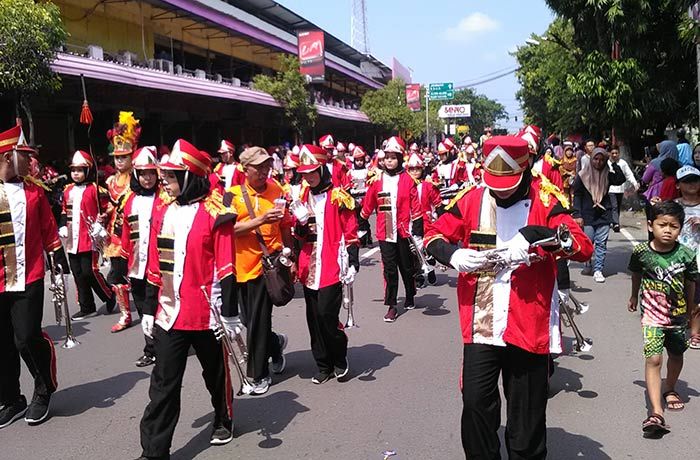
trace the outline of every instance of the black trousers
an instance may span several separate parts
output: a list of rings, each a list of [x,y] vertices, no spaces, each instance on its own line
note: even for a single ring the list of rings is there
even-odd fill
[[[0,405],[14,403],[20,396],[20,355],[34,379],[34,394],[45,396],[52,394],[57,389],[56,372],[56,358],[52,340],[41,329],[43,312],[44,290],[44,280],[39,280],[27,285],[24,292],[10,292],[0,293],[0,362],[2,366],[0,373]]]
[[[114,294],[99,270],[97,253],[93,251],[89,251],[76,254],[68,254],[70,267],[76,284],[79,305],[82,312],[92,312],[96,311],[96,307],[93,295],[93,290],[103,302],[110,300]]]
[[[242,302],[240,310],[244,312],[243,316],[247,330],[247,344],[248,350],[247,375],[257,381],[269,376],[269,369],[268,364],[269,358],[278,358],[281,353],[281,345],[277,336],[272,330],[272,314],[273,304],[267,292],[263,276],[241,283],[237,283]]]
[[[384,301],[385,305],[396,306],[397,302],[398,288],[398,275],[400,271],[405,290],[406,304],[412,304],[416,293],[415,278],[415,263],[413,254],[410,250],[409,239],[398,237],[397,243],[393,243],[379,240],[379,244],[383,268],[383,272],[385,283],[385,292]]]
[[[192,346],[203,369],[202,373],[215,413],[215,422],[232,419],[232,409],[233,391],[225,362],[221,344],[217,341],[212,330],[194,331],[172,330],[166,332],[158,326],[154,326],[155,351],[157,358],[152,372],[149,391],[150,401],[146,408],[140,424],[141,443],[144,457],[166,457],[169,453],[175,428],[180,415],[181,401],[181,388],[187,361],[188,349]]]
[[[500,460],[500,441],[497,433],[500,426],[501,404],[498,386],[499,375],[502,375],[504,391],[507,404],[507,417],[505,437],[509,460],[537,460],[546,458],[546,415],[548,376],[548,355],[534,354],[510,345],[503,347],[479,344],[465,344],[462,381],[463,409],[461,424],[463,446],[467,458],[471,460]]]
[[[140,317],[143,318],[143,305],[145,301],[146,287],[147,282],[145,280],[134,278],[130,278],[131,291],[137,311]],[[143,351],[144,355],[151,357],[155,356],[154,343],[154,339],[148,337],[144,335],[145,341],[145,345]]]
[[[619,225],[620,221],[619,219],[621,210],[621,206],[624,193],[609,193],[611,201],[612,207],[612,216],[613,224]]]
[[[361,212],[362,206],[356,206],[356,216],[358,224],[358,233],[365,232],[363,236],[360,239],[362,244],[367,245],[372,242],[372,238],[371,227],[368,219],[363,219],[361,216]]]
[[[341,282],[316,290],[304,287],[304,294],[306,305],[306,315],[310,338],[312,353],[320,372],[333,373],[334,367],[347,368],[346,360],[348,339],[340,324],[339,315],[342,304],[342,287]]]

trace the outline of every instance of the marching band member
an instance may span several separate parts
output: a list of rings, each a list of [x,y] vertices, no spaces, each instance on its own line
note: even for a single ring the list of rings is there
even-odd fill
[[[302,183],[302,178],[297,171],[298,165],[298,155],[290,151],[286,155],[283,168],[284,174],[284,178],[283,191],[288,202],[293,202],[299,200]]]
[[[371,179],[361,212],[361,218],[366,219],[376,210],[377,214],[377,237],[380,247],[385,285],[384,303],[389,307],[384,317],[384,322],[394,322],[398,316],[397,307],[398,273],[400,271],[406,293],[404,306],[407,310],[415,308],[414,298],[416,293],[414,261],[409,242],[410,234],[423,237],[423,218],[417,194],[416,182],[402,169],[402,159],[405,148],[404,141],[395,135],[386,141],[384,149],[384,170]]]
[[[59,222],[59,234],[65,241],[65,247],[76,286],[78,301],[80,309],[71,318],[77,321],[96,314],[96,308],[93,292],[105,303],[107,311],[113,311],[116,300],[115,295],[99,269],[99,253],[90,235],[92,224],[98,221],[99,209],[104,207],[99,195],[95,174],[94,161],[91,155],[84,151],[79,150],[74,153],[70,167],[72,182],[64,188],[62,213]]]
[[[132,112],[120,112],[119,120],[107,134],[113,147],[112,156],[113,154],[116,173],[105,180],[110,202],[106,212],[108,223],[106,229],[110,236],[110,241],[104,251],[104,256],[110,259],[110,270],[107,277],[107,281],[115,295],[117,305],[121,313],[121,318],[130,317],[129,285],[126,275],[125,259],[121,258],[121,237],[123,222],[125,200],[130,188],[132,165],[132,154],[138,143],[141,129],[138,120],[134,119]],[[112,332],[116,332],[113,327]],[[108,309],[108,313],[112,312]]]
[[[335,377],[340,381],[348,377],[349,367],[347,357],[348,340],[339,318],[342,301],[342,282],[352,283],[355,275],[359,270],[359,253],[357,233],[357,223],[354,211],[355,202],[350,194],[340,187],[333,187],[330,173],[325,167],[326,158],[321,150],[309,145],[301,148],[299,171],[306,182],[299,206],[295,207],[296,224],[295,235],[302,243],[299,259],[299,278],[303,285],[307,316],[312,352],[319,371],[312,377],[313,384],[321,384]],[[340,260],[342,251],[347,251],[348,270],[345,278],[341,280]]]
[[[355,208],[358,225],[358,235],[362,246],[365,247],[372,244],[372,240],[371,227],[369,221],[361,218],[360,214],[363,202],[367,189],[367,181],[370,176],[370,172],[366,165],[367,155],[361,146],[355,146],[353,153],[353,168],[350,170],[351,184],[350,194],[355,198],[356,204]]]
[[[156,362],[152,371],[149,393],[150,399],[140,423],[142,459],[168,458],[174,431],[180,414],[181,390],[189,349],[193,347],[203,370],[202,374],[214,409],[214,421],[209,443],[216,445],[226,444],[233,439],[232,405],[233,393],[226,358],[212,328],[215,323],[210,309],[213,304],[220,310],[226,334],[235,335],[241,328],[236,301],[233,222],[236,216],[227,211],[218,188],[210,189],[210,156],[181,139],[176,142],[168,159],[160,165],[165,191],[175,201],[156,203],[152,215],[146,274],[147,280],[141,325],[145,335],[154,339]]]
[[[286,365],[284,351],[288,340],[285,334],[272,332],[272,300],[268,294],[263,274],[263,254],[259,235],[271,255],[285,247],[294,248],[294,242],[291,232],[292,220],[286,209],[286,202],[282,188],[274,179],[268,178],[273,159],[263,147],[249,147],[241,153],[240,158],[246,177],[245,183],[231,188],[226,191],[231,194],[231,205],[238,217],[235,227],[236,245],[236,274],[238,290],[241,297],[241,306],[246,327],[248,352],[247,371],[253,382],[251,390],[252,394],[260,395],[267,392],[272,382],[269,366],[276,375],[282,373]],[[272,366],[267,365],[272,359]]]
[[[130,289],[139,315],[143,317],[143,305],[145,301],[146,285],[146,269],[148,261],[151,219],[154,207],[161,205],[160,201],[168,199],[160,195],[160,191],[156,157],[156,148],[151,146],[139,148],[134,154],[132,174],[129,193],[124,204],[124,219],[121,236],[121,256],[125,261],[127,273],[122,276],[128,276]],[[135,363],[138,368],[154,364],[155,358],[153,339],[145,337],[146,344],[142,355]],[[122,315],[119,320],[112,328],[112,332],[118,332],[131,326],[132,320],[130,310],[122,311]]]
[[[514,136],[497,136],[484,141],[484,180],[486,187],[466,190],[455,198],[449,207],[428,230],[425,240],[426,248],[438,261],[459,271],[457,293],[464,346],[462,377],[463,410],[462,417],[462,443],[468,458],[500,458],[499,428],[500,424],[500,403],[497,380],[502,375],[507,403],[506,439],[510,458],[546,459],[546,415],[549,353],[561,352],[558,301],[556,293],[556,256],[581,261],[588,260],[592,253],[592,244],[554,195],[541,188],[531,177],[527,142]],[[568,226],[572,238],[548,251],[531,247],[533,242],[555,235],[560,224]],[[512,265],[495,273],[485,268],[488,260],[481,250],[503,249],[503,260]],[[539,258],[534,261],[530,258],[534,253]]]
[[[44,278],[45,272],[44,253],[54,253],[55,262],[66,273],[70,272],[58,235],[55,220],[51,218],[51,209],[43,189],[32,180],[23,178],[28,175],[30,155],[36,154],[36,150],[26,145],[19,125],[0,134],[0,361],[3,367],[0,376],[0,428],[4,428],[23,416],[29,424],[39,424],[48,416],[51,395],[57,389],[55,353],[52,340],[41,329],[44,306]],[[34,379],[33,397],[29,406],[20,388],[20,355]]]
[[[455,189],[465,181],[466,171],[465,165],[457,159],[454,153],[454,143],[448,138],[438,144],[438,149],[439,161],[434,172],[434,181],[441,188],[455,187]]]
[[[242,167],[235,160],[235,146],[230,140],[222,140],[218,153],[220,154],[221,162],[217,164],[211,177],[212,184],[221,184],[225,190],[234,185],[241,185],[245,180],[245,176]]]
[[[335,157],[335,146],[333,137],[329,134],[319,137],[319,144],[327,153],[328,158],[327,161],[326,166],[331,173],[333,185],[335,187],[343,187],[348,188],[350,184],[350,180],[348,176],[348,168],[344,161],[341,161]]]

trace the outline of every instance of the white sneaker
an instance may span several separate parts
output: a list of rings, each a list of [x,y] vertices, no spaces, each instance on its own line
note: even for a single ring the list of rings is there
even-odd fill
[[[248,394],[256,395],[260,395],[264,394],[268,391],[270,386],[272,382],[270,377],[267,377],[257,382],[253,382]]]
[[[595,282],[599,283],[603,283],[605,282],[605,278],[602,273],[601,271],[595,271],[593,277]]]

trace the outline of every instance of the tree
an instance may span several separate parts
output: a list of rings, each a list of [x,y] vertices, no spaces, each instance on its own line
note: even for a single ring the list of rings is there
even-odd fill
[[[299,59],[295,56],[283,54],[280,57],[280,70],[273,76],[259,74],[254,77],[253,82],[255,89],[268,93],[283,107],[285,117],[294,130],[297,137],[297,144],[302,140],[304,131],[314,128],[318,116],[316,108],[309,95],[306,79],[299,71]]]
[[[412,112],[406,104],[405,83],[401,78],[391,79],[384,87],[366,92],[362,98],[360,110],[365,113],[373,124],[378,126],[389,134],[397,133],[405,139],[418,138],[425,132],[424,119],[424,112]]]
[[[68,35],[63,26],[58,6],[50,2],[36,2],[32,0],[0,0],[0,64],[0,94],[11,97],[15,100],[17,117],[20,118],[20,106],[25,113],[29,122],[30,132],[30,143],[34,145],[35,134],[30,103],[30,95],[55,92],[61,88],[61,78],[51,70],[50,65],[55,58],[57,50],[64,42]]]
[[[454,99],[446,102],[450,104],[471,104],[471,116],[468,123],[472,137],[481,133],[486,126],[492,126],[499,120],[507,119],[508,115],[503,105],[496,101],[489,98],[483,94],[479,94],[472,88],[465,88],[455,91]]]

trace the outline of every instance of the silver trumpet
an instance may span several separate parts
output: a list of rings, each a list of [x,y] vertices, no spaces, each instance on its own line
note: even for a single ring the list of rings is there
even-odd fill
[[[592,341],[584,337],[574,320],[574,315],[568,303],[559,294],[559,302],[560,308],[563,312],[574,334],[576,342],[575,350],[579,352],[589,352],[592,348]]]
[[[73,335],[72,325],[67,300],[67,295],[64,274],[62,268],[55,263],[53,251],[48,253],[50,269],[50,285],[49,289],[52,293],[52,301],[54,305],[56,322],[59,327],[65,315],[66,338],[61,348],[69,349],[81,344]]]
[[[81,211],[83,218],[86,222],[88,224],[89,230],[88,234],[92,243],[94,249],[98,251],[102,256],[105,248],[108,244],[110,238],[109,234],[103,226],[96,220]]]
[[[221,338],[222,345],[224,349],[225,359],[229,360],[236,372],[240,385],[237,395],[250,394],[253,388],[252,384],[246,376],[243,366],[246,362],[248,354],[245,344],[239,334],[236,335],[235,341],[238,346],[242,356],[239,358],[238,354],[235,349],[234,344],[227,332],[219,310],[216,306],[212,304],[211,300],[207,291],[206,286],[201,286],[202,291],[213,315],[217,327],[222,331]]]
[[[421,241],[418,241],[418,237],[409,232],[410,237],[409,239],[409,243],[411,251],[417,256],[420,264],[422,273],[426,276],[426,281],[429,273],[434,272],[434,268],[427,262],[427,258],[424,247]]]
[[[350,267],[348,251],[344,241],[341,241],[340,252],[340,277],[342,285],[342,307],[348,311],[348,316],[344,328],[349,329],[359,327],[356,323],[354,317],[354,310],[353,312],[354,301],[353,282],[349,283],[345,281]]]

